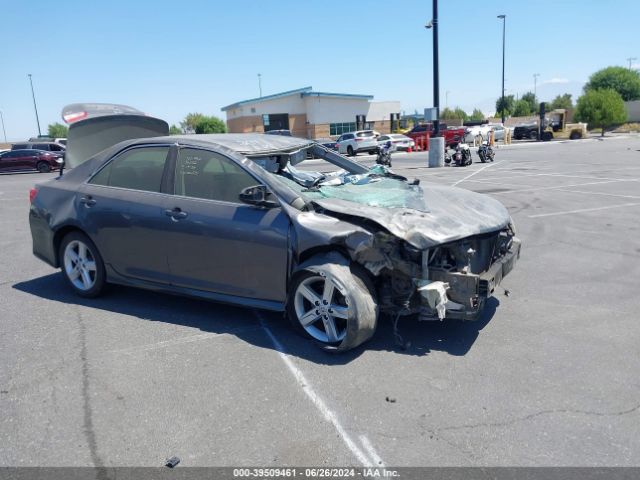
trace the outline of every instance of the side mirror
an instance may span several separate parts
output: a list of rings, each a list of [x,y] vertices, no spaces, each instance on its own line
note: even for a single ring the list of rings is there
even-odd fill
[[[277,201],[271,199],[273,195],[267,188],[265,185],[257,185],[255,186],[247,187],[242,190],[239,195],[239,200],[246,204],[258,206],[266,208],[273,208],[279,205]]]

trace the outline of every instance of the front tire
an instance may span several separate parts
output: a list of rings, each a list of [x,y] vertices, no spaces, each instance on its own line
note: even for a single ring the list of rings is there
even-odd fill
[[[76,231],[68,234],[64,237],[60,245],[59,255],[62,273],[68,284],[77,295],[88,298],[97,297],[103,292],[106,284],[105,277],[105,270],[103,260],[94,243],[84,234]]]
[[[295,330],[304,336],[314,341],[321,349],[331,352],[343,352],[354,348],[366,341],[374,334],[377,325],[378,309],[374,288],[366,272],[356,264],[351,265],[340,255],[336,253],[327,255],[319,255],[311,259],[306,266],[295,274],[291,281],[287,305],[287,315]]]

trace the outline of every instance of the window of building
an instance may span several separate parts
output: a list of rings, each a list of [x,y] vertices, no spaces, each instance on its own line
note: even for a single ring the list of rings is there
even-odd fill
[[[341,135],[344,133],[351,132],[356,130],[356,123],[355,122],[351,123],[330,123],[330,135]]]

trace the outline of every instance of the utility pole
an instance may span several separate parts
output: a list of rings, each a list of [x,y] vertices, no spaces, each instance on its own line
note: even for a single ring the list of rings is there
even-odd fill
[[[502,79],[501,102],[501,117],[503,126],[505,122],[504,104],[505,100],[505,89],[504,85],[505,79],[505,43],[506,21],[506,16],[507,15],[503,14],[496,17],[503,20],[503,37],[502,60]]]
[[[433,96],[435,116],[433,131],[433,135],[429,141],[429,154],[428,163],[429,167],[440,167],[444,166],[444,138],[440,136],[440,127],[439,82],[438,31],[438,5],[437,0],[433,0],[433,15],[432,20],[425,25],[425,28],[429,29],[433,28]]]
[[[38,135],[41,136],[41,132],[38,114],[36,102],[33,85],[32,80],[32,74],[28,74],[29,80],[30,82],[33,101],[36,118],[38,130]]]
[[[629,70],[632,70],[632,62],[638,59],[636,58],[638,57],[631,57],[627,58],[627,60],[629,63]]]
[[[440,112],[439,107],[439,68],[438,45],[438,0],[433,0],[433,61],[433,90],[434,106],[436,110],[436,121],[434,127],[434,136],[439,136],[440,132],[440,125],[439,116]]]
[[[261,80],[261,74],[259,73],[256,75],[258,76],[259,90],[259,96],[261,99],[262,95]]]
[[[533,73],[534,81],[534,98],[536,98],[537,82],[537,77],[541,76],[540,75],[539,73],[535,73],[534,75]]]
[[[5,126],[3,117],[3,113],[0,109],[0,119],[2,123],[2,127],[4,136],[4,141],[6,144],[7,140]]]

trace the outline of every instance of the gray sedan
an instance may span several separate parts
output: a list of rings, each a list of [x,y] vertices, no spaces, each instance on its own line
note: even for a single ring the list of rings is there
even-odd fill
[[[100,296],[108,282],[188,295],[234,304],[286,312],[294,328],[326,350],[345,351],[362,343],[373,336],[381,311],[396,317],[415,314],[424,319],[454,318],[472,320],[478,318],[488,297],[517,261],[521,248],[506,208],[492,198],[458,188],[412,183],[381,166],[368,168],[308,139],[254,134],[167,136],[167,123],[137,114],[105,115],[104,111],[93,119],[90,114],[70,126],[66,171],[59,177],[40,184],[31,192],[30,221],[34,255],[60,269],[68,285],[81,297]],[[311,171],[303,166],[309,152],[326,161],[321,171]]]

